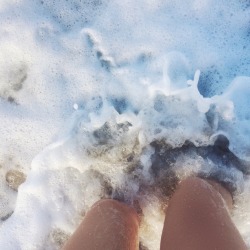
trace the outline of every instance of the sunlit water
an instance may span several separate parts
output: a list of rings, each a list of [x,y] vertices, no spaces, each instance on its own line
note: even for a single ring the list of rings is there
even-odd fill
[[[250,248],[250,183],[249,179],[250,143],[250,76],[249,23],[250,1],[180,0],[169,1],[153,0],[124,1],[112,0],[75,1],[51,0],[36,1],[26,0],[0,0],[0,132],[0,174],[1,178],[0,193],[0,249],[59,249],[75,229],[93,203],[102,198],[112,198],[124,201],[137,209],[141,216],[140,239],[142,249],[159,249],[160,240],[164,217],[164,208],[178,181],[190,175],[208,175],[220,173],[220,178],[228,181],[235,196],[235,208],[233,218],[240,232]],[[229,151],[226,145],[227,137],[229,141]]]

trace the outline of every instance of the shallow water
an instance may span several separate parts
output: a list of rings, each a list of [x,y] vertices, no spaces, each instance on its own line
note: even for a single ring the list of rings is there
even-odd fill
[[[178,180],[194,174],[209,175],[220,172],[220,179],[230,178],[230,187],[235,194],[234,222],[250,248],[250,183],[249,179],[250,143],[249,107],[250,85],[249,15],[250,6],[248,1],[189,0],[184,2],[179,0],[169,1],[155,0],[139,1],[60,1],[1,0],[0,5],[0,132],[0,175],[2,179],[0,187],[0,249],[58,249],[75,229],[91,205],[101,198],[107,197],[122,200],[141,211],[142,221],[140,232],[141,249],[159,249],[160,236],[164,217],[163,209]]]

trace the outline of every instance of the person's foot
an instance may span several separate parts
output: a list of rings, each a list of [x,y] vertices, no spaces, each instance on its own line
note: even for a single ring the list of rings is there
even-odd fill
[[[215,181],[211,180],[205,180],[221,195],[223,199],[226,203],[229,210],[230,211],[232,210],[233,206],[233,198],[231,193],[219,183]]]
[[[246,250],[247,248],[241,236],[230,217],[229,211],[232,206],[232,197],[229,191],[216,181],[197,177],[189,177],[180,182],[174,194],[170,200],[166,214],[161,241],[161,250],[170,249],[202,250],[221,249],[237,249]]]

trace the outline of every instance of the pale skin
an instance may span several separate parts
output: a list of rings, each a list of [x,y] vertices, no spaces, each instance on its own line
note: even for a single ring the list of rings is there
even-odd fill
[[[242,238],[231,219],[230,212],[233,203],[231,195],[227,190],[218,183],[201,179],[196,177],[189,177],[180,183],[169,203],[167,208],[161,241],[161,250],[227,250],[248,250]],[[63,248],[65,250],[139,250],[138,238],[139,224],[139,218],[135,210],[120,202],[108,199],[99,201],[91,208],[78,228]]]

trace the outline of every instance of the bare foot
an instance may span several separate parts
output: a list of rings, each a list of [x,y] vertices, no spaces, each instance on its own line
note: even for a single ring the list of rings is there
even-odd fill
[[[219,183],[215,181],[211,180],[205,180],[218,192],[219,192],[222,197],[226,203],[229,210],[230,212],[233,208],[233,199],[231,193]]]

